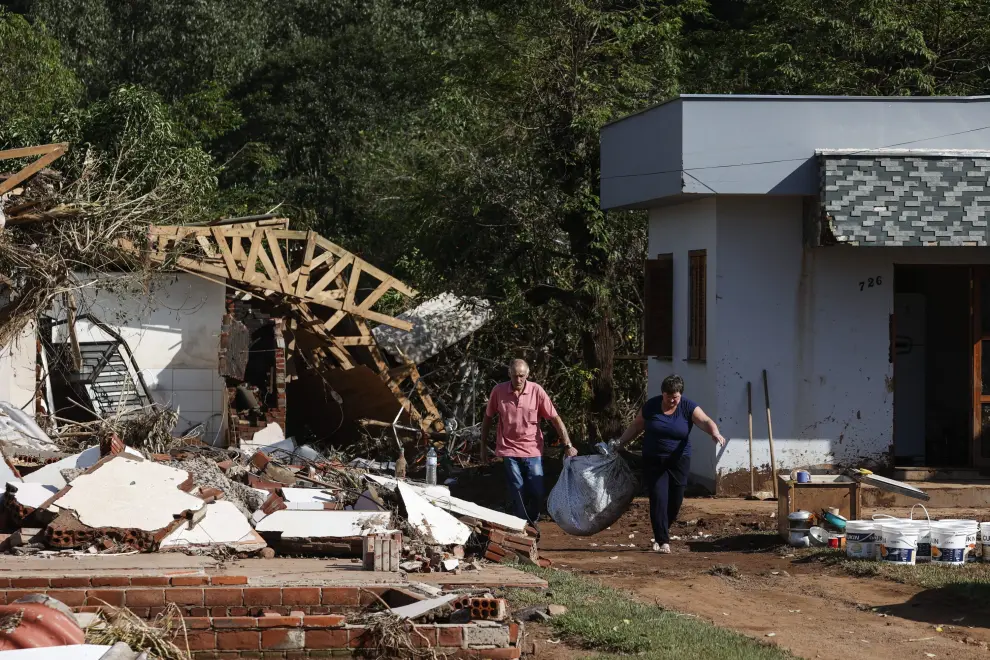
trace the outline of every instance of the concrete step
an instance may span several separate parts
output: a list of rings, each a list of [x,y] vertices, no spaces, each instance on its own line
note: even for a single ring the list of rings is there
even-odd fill
[[[911,485],[924,491],[931,499],[927,502],[899,494],[885,491],[874,487],[864,486],[862,490],[862,505],[867,508],[909,507],[919,502],[929,508],[987,508],[990,516],[990,481],[943,482],[939,481],[912,481]]]
[[[960,483],[979,482],[983,481],[990,484],[990,476],[982,475],[978,469],[966,468],[914,467],[895,467],[891,478],[901,481],[910,482],[941,482]]]

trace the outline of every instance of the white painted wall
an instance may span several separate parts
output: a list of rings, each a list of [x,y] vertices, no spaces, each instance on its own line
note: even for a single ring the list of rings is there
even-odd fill
[[[674,320],[673,335],[673,361],[650,358],[648,368],[648,397],[660,396],[660,383],[668,374],[677,373],[685,379],[685,396],[696,402],[714,419],[718,411],[716,396],[713,344],[713,332],[716,327],[716,290],[715,286],[716,242],[716,205],[714,197],[678,205],[651,209],[649,214],[650,228],[648,248],[650,259],[664,253],[673,253]],[[707,249],[707,333],[708,341],[707,362],[687,361],[688,340],[689,288],[689,250]],[[704,433],[698,431],[692,434],[692,478],[713,490],[716,458],[715,445]]]
[[[132,284],[121,287],[120,278],[102,279],[100,283],[84,288],[77,296],[78,314],[91,314],[120,334],[127,343],[154,398],[158,401],[179,409],[181,416],[175,432],[180,433],[199,423],[207,424],[204,440],[211,441],[220,437],[224,421],[224,380],[219,376],[218,353],[221,322],[225,309],[225,286],[188,274],[157,275],[146,289]],[[104,332],[81,320],[77,326],[80,341],[99,341],[106,338]],[[80,283],[89,281],[85,274],[76,274]],[[64,336],[59,334],[55,340],[62,341]]]
[[[801,199],[797,198],[746,196],[719,196],[716,207],[718,256],[714,288],[718,323],[712,331],[715,316],[709,312],[708,362],[715,384],[715,419],[729,442],[716,467],[719,476],[749,468],[746,396],[746,381],[753,383],[754,433],[754,466],[769,467],[769,450],[761,371],[768,371],[777,469],[822,464],[862,464],[870,460],[886,461],[893,436],[892,366],[888,362],[888,317],[894,307],[893,264],[990,264],[990,251],[966,248],[898,248],[833,246],[807,250],[803,248]],[[860,291],[859,282],[880,276],[883,284]],[[658,386],[651,371],[651,388]],[[716,263],[709,255],[709,270]]]
[[[17,337],[8,345],[0,347],[0,401],[5,401],[22,410],[29,415],[34,416],[35,412],[34,400],[36,373],[36,340],[35,335],[36,327],[34,323],[29,323]]]

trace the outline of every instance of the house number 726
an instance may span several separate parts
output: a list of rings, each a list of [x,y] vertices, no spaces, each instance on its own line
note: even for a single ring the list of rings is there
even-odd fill
[[[879,287],[882,283],[882,276],[878,276],[874,277],[871,277],[864,281],[859,281],[859,288],[861,292],[867,288]]]

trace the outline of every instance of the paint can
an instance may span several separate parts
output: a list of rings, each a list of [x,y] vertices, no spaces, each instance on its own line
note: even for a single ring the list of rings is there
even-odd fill
[[[880,526],[877,522],[866,520],[851,520],[846,523],[846,556],[851,559],[875,559],[875,547]]]
[[[956,520],[944,520],[931,523],[931,548],[932,562],[942,565],[955,566],[962,566],[968,561],[968,557],[975,549],[978,525],[976,521]]]
[[[943,519],[937,522],[952,523],[957,523],[962,525],[970,531],[975,530],[973,534],[967,536],[967,544],[966,563],[972,563],[979,561],[982,554],[981,542],[979,536],[979,531],[980,523],[974,520],[968,519]]]
[[[885,522],[881,525],[880,540],[880,559],[885,562],[903,565],[915,565],[916,560],[918,537],[919,532],[917,523],[890,520]]]
[[[828,547],[832,549],[843,550],[847,547],[846,540],[846,534],[831,534],[828,539]]]

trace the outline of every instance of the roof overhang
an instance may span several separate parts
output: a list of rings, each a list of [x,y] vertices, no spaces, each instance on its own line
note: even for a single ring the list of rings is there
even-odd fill
[[[697,196],[723,194],[816,195],[820,187],[816,153],[856,146],[848,151],[990,150],[990,97],[834,97],[794,96],[685,95],[606,125],[601,131],[601,205],[603,209],[646,208]]]

